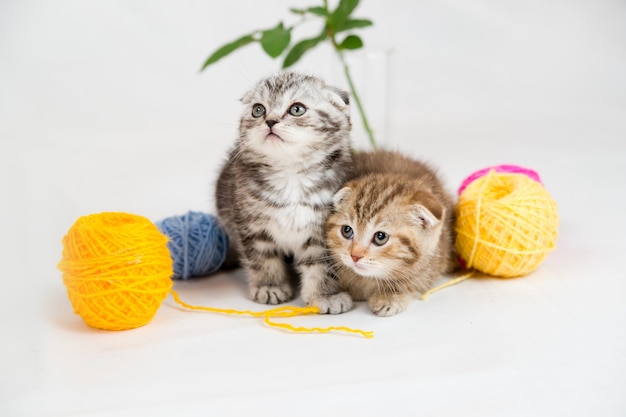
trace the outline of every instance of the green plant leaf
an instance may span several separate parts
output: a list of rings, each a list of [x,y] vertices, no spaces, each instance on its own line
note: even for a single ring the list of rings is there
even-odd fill
[[[336,10],[332,13],[337,17],[341,17],[346,20],[354,10],[359,4],[359,0],[340,0]]]
[[[325,39],[325,32],[317,37],[303,40],[295,44],[287,54],[283,62],[283,68],[287,68],[291,66],[297,62],[306,52],[314,47]]]
[[[371,26],[373,25],[373,21],[366,19],[351,19],[344,22],[340,27],[336,27],[335,30],[336,33],[349,30]]]
[[[319,16],[327,16],[328,14],[328,12],[326,8],[319,6],[317,7],[311,7],[307,9],[308,12]]]
[[[291,37],[290,31],[284,28],[282,21],[274,28],[263,31],[260,42],[263,49],[270,57],[275,58],[281,55],[290,43]]]
[[[311,7],[304,9],[290,8],[290,11],[295,14],[300,15],[304,15],[308,13],[314,14],[320,16],[327,16],[328,12],[326,8],[325,7],[317,6],[313,6],[315,7]]]
[[[241,37],[236,40],[225,45],[216,50],[213,54],[209,56],[202,66],[200,71],[202,71],[210,65],[214,63],[238,49],[255,41],[254,35],[256,32],[251,34],[245,35]]]
[[[336,33],[343,31],[346,24],[349,20],[351,14],[358,5],[360,0],[340,0],[340,1],[337,7],[328,18],[328,24],[332,32]]]
[[[363,47],[363,43],[361,38],[355,35],[349,35],[343,40],[339,46],[342,49],[354,50]]]

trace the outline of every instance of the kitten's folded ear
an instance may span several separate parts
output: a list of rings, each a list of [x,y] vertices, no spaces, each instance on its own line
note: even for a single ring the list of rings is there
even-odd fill
[[[253,91],[249,91],[251,92],[247,92],[242,98],[241,96],[240,102],[243,104],[250,104],[252,100],[253,94],[254,96]]]
[[[435,199],[428,198],[421,201],[422,204],[416,204],[412,210],[412,218],[416,223],[418,225],[425,229],[429,229],[435,227],[441,222],[445,211],[445,207],[440,202]]]
[[[352,191],[353,190],[349,187],[344,187],[335,193],[332,199],[333,209],[337,209],[340,204],[345,200]]]
[[[343,102],[344,104],[349,105],[350,103],[350,98],[349,93],[341,89],[334,87],[329,87],[329,89],[339,96]]]

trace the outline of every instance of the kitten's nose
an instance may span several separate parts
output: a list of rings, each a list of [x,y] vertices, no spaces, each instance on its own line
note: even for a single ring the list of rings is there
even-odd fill
[[[353,260],[356,264],[362,257],[363,256],[359,256],[351,254],[352,261]]]
[[[267,120],[266,123],[270,129],[276,124],[278,123],[278,121],[270,119],[271,120]]]

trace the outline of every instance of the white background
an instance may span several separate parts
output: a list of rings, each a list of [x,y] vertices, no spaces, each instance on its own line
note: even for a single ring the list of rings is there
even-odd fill
[[[286,415],[555,416],[622,416],[626,414],[626,285],[623,265],[626,227],[626,8],[624,1],[364,1],[354,15],[374,20],[376,26],[362,31],[367,54],[356,53],[350,58],[381,143],[438,165],[451,191],[472,171],[503,162],[535,168],[559,205],[561,224],[557,250],[530,276],[514,280],[474,279],[435,294],[427,302],[417,301],[403,314],[385,319],[374,317],[363,303],[345,315],[297,318],[295,324],[307,326],[347,325],[377,332],[373,340],[338,334],[298,335],[267,328],[259,320],[180,311],[168,297],[149,326],[125,332],[96,331],[74,315],[56,265],[61,255],[61,239],[78,216],[105,211],[133,212],[155,220],[193,210],[214,212],[213,188],[217,170],[236,135],[241,95],[256,81],[280,67],[252,45],[199,74],[202,61],[217,47],[253,29],[273,27],[279,20],[294,23],[286,8],[310,3],[276,1],[3,1],[0,5],[0,226],[2,232],[0,272],[0,416]],[[245,298],[245,275],[240,271],[174,284],[189,303],[228,308],[265,309]],[[331,50],[323,46],[306,57],[296,68],[320,75],[345,88],[345,81]],[[311,21],[295,31],[296,39],[316,33],[319,25]],[[368,148],[355,115],[355,147]]]

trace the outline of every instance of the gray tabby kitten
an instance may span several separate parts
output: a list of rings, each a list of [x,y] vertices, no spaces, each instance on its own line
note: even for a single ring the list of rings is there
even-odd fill
[[[336,278],[329,269],[324,237],[324,224],[331,208],[333,195],[345,181],[352,164],[350,149],[350,111],[348,95],[315,77],[287,71],[261,80],[241,99],[245,108],[240,121],[239,136],[218,178],[216,196],[218,217],[230,238],[232,250],[236,251],[249,279],[249,294],[252,299],[262,304],[278,304],[290,300],[294,294],[290,274],[293,270],[300,278],[300,294],[307,304],[317,306],[321,313],[342,313],[353,307],[349,293],[341,292]]]
[[[394,152],[380,150],[355,154],[355,168],[353,178],[334,197],[334,213],[329,217],[326,227],[328,248],[341,285],[357,300],[368,300],[368,305],[375,314],[381,316],[391,316],[404,310],[415,296],[428,290],[434,281],[444,273],[456,268],[456,259],[454,247],[454,200],[445,190],[435,171],[425,164]]]

